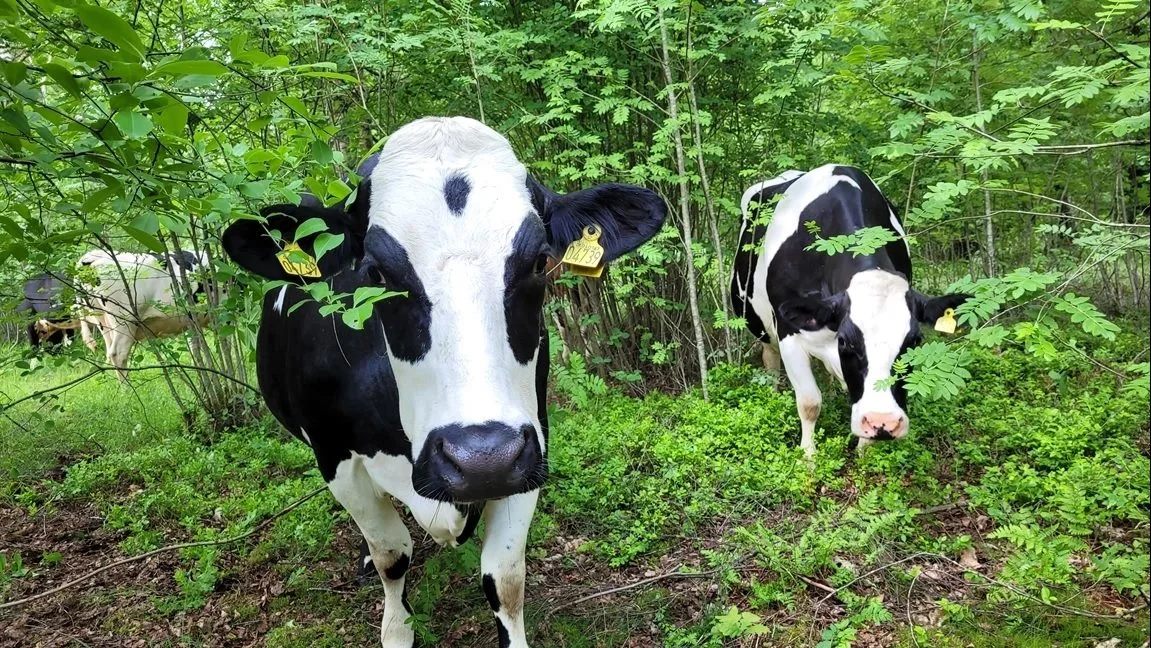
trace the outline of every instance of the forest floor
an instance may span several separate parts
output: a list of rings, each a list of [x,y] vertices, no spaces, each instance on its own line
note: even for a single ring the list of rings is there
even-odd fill
[[[1043,359],[1017,351],[974,351],[968,387],[951,401],[913,401],[911,438],[854,454],[844,433],[847,404],[835,388],[827,389],[817,459],[808,465],[797,450],[798,424],[792,395],[756,368],[721,366],[712,371],[712,400],[654,393],[640,399],[614,394],[552,409],[551,469],[529,543],[526,616],[532,645],[544,647],[751,646],[1147,646],[1150,486],[1147,396],[1127,389],[1101,366],[1117,366],[1147,339],[1134,334],[1107,345],[1064,353]],[[188,431],[162,380],[146,371],[122,388],[110,374],[81,381],[49,400],[31,399],[6,410],[0,422],[0,604],[38,594],[102,566],[170,544],[237,537],[323,485],[307,447],[290,439],[270,421],[215,436]],[[172,551],[114,568],[80,585],[0,612],[0,646],[376,646],[383,588],[355,583],[359,540],[349,519],[325,491],[237,542]],[[409,581],[413,621],[426,646],[495,646],[497,636],[478,583],[478,541],[442,550],[413,530],[418,546]],[[0,371],[0,405],[86,375],[74,360],[27,372],[9,364]]]

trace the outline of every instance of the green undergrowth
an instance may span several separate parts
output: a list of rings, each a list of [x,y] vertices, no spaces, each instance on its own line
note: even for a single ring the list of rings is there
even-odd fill
[[[711,373],[711,403],[694,394],[592,395],[578,407],[553,408],[549,456],[551,471],[529,544],[529,572],[540,568],[553,536],[581,539],[577,549],[627,582],[642,572],[684,562],[706,570],[717,587],[691,599],[691,611],[661,584],[634,594],[628,609],[602,615],[589,635],[586,617],[547,614],[547,593],[532,585],[526,612],[539,637],[560,645],[624,646],[634,633],[658,632],[665,646],[728,646],[759,637],[769,645],[850,646],[878,632],[896,645],[1093,646],[1092,638],[1132,638],[1147,632],[1147,611],[1101,620],[1148,597],[1149,514],[1148,409],[1146,397],[1103,366],[1118,367],[1140,347],[1135,335],[1116,342],[1042,358],[1016,350],[972,351],[971,380],[951,401],[912,400],[912,434],[903,442],[877,444],[858,457],[847,441],[847,399],[827,380],[817,457],[809,465],[797,448],[799,424],[792,393],[756,367],[717,366]],[[48,478],[30,479],[47,457],[43,448],[6,458],[5,502],[46,516],[77,505],[94,507],[123,553],[138,554],[172,542],[235,537],[321,485],[310,448],[286,438],[271,421],[221,435],[211,444],[180,430],[178,413],[163,397],[162,385],[144,383],[131,392],[164,427],[149,435],[127,425],[134,411],[118,412],[126,392],[109,379],[78,385],[51,416],[57,425],[39,431],[41,445],[57,443],[87,456]],[[273,568],[285,590],[269,604],[283,616],[266,637],[267,645],[298,646],[373,639],[370,609],[379,589],[342,597],[329,592],[332,574],[314,567],[323,560],[353,574],[352,556],[334,552],[335,536],[352,523],[325,492],[246,540],[230,545],[182,550],[168,590],[153,597],[158,619],[200,610],[213,598],[238,612],[255,607],[229,593],[227,583],[251,577],[254,568]],[[479,549],[474,545],[418,556],[410,592],[416,630],[427,642],[441,641],[460,626],[491,623],[476,584]],[[0,597],[17,580],[42,576],[60,556],[22,556],[0,550]],[[78,370],[63,368],[22,378],[0,372],[7,393],[32,393],[43,383],[68,381]],[[578,582],[577,593],[621,584]],[[976,640],[994,629],[996,644]],[[332,638],[335,627],[346,628],[347,638]],[[88,445],[81,430],[102,440]],[[567,555],[560,569],[574,569]]]
[[[1016,350],[972,350],[971,379],[958,396],[946,401],[912,400],[912,434],[908,441],[875,445],[859,458],[847,446],[847,401],[827,380],[818,454],[809,470],[796,449],[799,425],[792,394],[774,389],[774,379],[756,368],[719,366],[711,373],[711,404],[694,394],[674,397],[656,393],[640,400],[609,395],[559,419],[552,432],[551,465],[556,478],[546,496],[550,508],[569,525],[564,534],[588,538],[583,549],[614,565],[640,564],[688,545],[727,574],[724,587],[700,625],[667,630],[666,646],[724,645],[734,637],[758,634],[822,646],[848,645],[863,629],[905,625],[908,588],[930,564],[962,587],[962,601],[930,596],[937,615],[905,636],[907,644],[936,645],[939,636],[961,637],[993,627],[1008,629],[1000,645],[1033,645],[1028,637],[1067,637],[1076,623],[1148,597],[1148,517],[1149,513],[1148,410],[1147,397],[1104,367],[1135,355],[1140,343],[1134,334],[1107,346],[1066,351],[1045,359]],[[800,609],[810,597],[812,580],[833,588],[848,617],[832,628],[760,626],[759,619]],[[1146,609],[1128,618],[1099,623],[1093,631],[1133,637],[1147,630]],[[938,519],[936,510],[963,511],[965,520],[986,519],[981,527]],[[741,575],[748,567],[762,572],[748,578]]]
[[[98,370],[95,357],[81,344],[75,344],[56,355],[32,354],[24,345],[0,349],[0,468],[0,498],[16,487],[35,480],[47,470],[88,457],[145,448],[185,428],[184,419],[160,371],[132,371],[129,385],[119,385],[113,372]],[[132,367],[152,366],[159,362],[147,344],[137,344],[134,350]],[[182,398],[189,396],[182,385],[178,385]]]

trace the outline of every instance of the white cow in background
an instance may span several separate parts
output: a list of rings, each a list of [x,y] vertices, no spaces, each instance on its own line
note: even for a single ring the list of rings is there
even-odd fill
[[[104,339],[107,361],[116,368],[118,377],[124,383],[127,379],[127,368],[131,350],[135,342],[146,338],[171,336],[187,330],[192,323],[185,306],[177,306],[175,296],[180,293],[173,287],[173,275],[180,281],[187,279],[193,298],[204,290],[204,283],[193,271],[207,264],[207,255],[190,253],[159,255],[113,252],[97,249],[84,254],[77,262],[78,269],[91,269],[96,275],[87,274],[86,294],[77,299],[83,312],[80,318],[81,333],[86,345],[94,350],[96,342],[91,328],[98,327]],[[202,327],[207,321],[207,314],[196,313],[196,320]]]

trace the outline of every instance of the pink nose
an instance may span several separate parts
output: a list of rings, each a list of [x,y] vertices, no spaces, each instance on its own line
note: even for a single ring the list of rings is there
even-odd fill
[[[907,431],[906,417],[900,414],[878,413],[873,413],[864,414],[861,420],[861,432],[863,437],[869,439],[897,439],[903,436]]]

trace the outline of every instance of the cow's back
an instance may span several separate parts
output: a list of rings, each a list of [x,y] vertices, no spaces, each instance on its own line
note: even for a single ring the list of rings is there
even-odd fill
[[[777,206],[766,232],[756,275],[756,285],[766,287],[766,295],[754,301],[759,309],[770,310],[778,323],[778,305],[789,299],[832,294],[845,290],[853,275],[864,270],[878,268],[900,272],[910,279],[911,265],[903,230],[890,204],[870,178],[857,168],[836,165],[825,165],[810,172],[790,185]],[[899,238],[871,254],[858,256],[846,252],[832,255],[812,248],[817,239],[854,234],[865,227],[885,227]],[[784,323],[779,323],[776,332],[777,339],[798,332]]]

